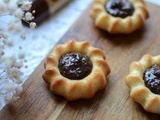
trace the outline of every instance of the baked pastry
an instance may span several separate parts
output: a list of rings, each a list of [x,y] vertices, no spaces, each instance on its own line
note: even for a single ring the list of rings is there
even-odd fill
[[[56,45],[52,53],[46,57],[44,64],[45,72],[44,70],[43,78],[45,82],[49,84],[50,88],[51,91],[55,94],[56,94],[60,95],[64,97],[69,101],[73,101],[79,99],[89,99],[94,96],[94,95],[97,91],[105,88],[107,83],[106,79],[108,75],[110,72],[110,68],[108,64],[105,60],[105,56],[103,52],[98,48],[94,48],[91,44],[91,43],[87,41],[83,42],[79,42],[75,40],[70,40],[64,44],[62,44]]]
[[[132,32],[143,27],[144,26],[145,18],[146,20],[149,16],[144,0],[93,0],[93,2],[91,8],[90,15],[93,19],[95,22],[95,26],[102,29],[107,31],[110,33],[122,33],[127,34]]]
[[[147,54],[143,56],[140,61],[136,61],[131,63],[129,71],[129,75],[126,77],[125,82],[130,89],[130,95],[133,99],[134,100],[143,106],[144,109],[149,112],[156,113],[160,114],[160,108],[159,110],[160,102],[160,55],[158,56],[152,56],[148,54]]]

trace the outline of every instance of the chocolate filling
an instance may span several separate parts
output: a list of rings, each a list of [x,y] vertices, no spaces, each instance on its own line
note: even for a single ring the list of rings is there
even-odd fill
[[[124,18],[128,16],[132,16],[133,12],[134,12],[134,8],[132,4],[127,0],[110,0],[106,2],[105,7],[106,11],[110,14],[115,17],[119,17]]]
[[[148,87],[153,93],[158,94],[160,95],[160,66],[156,64],[155,64],[146,70],[143,77],[146,87]]]
[[[84,78],[91,73],[92,69],[93,66],[91,61],[87,55],[79,53],[80,52],[70,52],[72,53],[68,53],[64,55],[60,58],[58,67],[61,74],[63,76],[72,80],[79,80]]]

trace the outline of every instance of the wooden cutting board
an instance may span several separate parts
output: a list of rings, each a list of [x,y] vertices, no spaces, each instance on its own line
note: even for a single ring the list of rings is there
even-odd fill
[[[150,14],[150,18],[146,21],[145,28],[141,30],[135,32],[129,35],[124,35],[120,34],[116,35],[111,35],[106,32],[96,28],[92,20],[89,15],[90,8],[84,11],[84,12],[75,23],[63,37],[59,43],[65,43],[69,39],[75,39],[79,41],[83,41],[87,40],[91,42],[94,46],[102,49],[106,55],[109,64],[111,68],[111,72],[108,78],[108,84],[105,90],[99,91],[92,99],[88,100],[80,100],[72,102],[68,102],[62,97],[54,95],[50,92],[48,87],[46,83],[42,80],[42,75],[44,71],[43,64],[43,60],[41,63],[23,85],[24,89],[22,94],[21,99],[10,105],[5,106],[1,112],[0,110],[0,120],[43,120],[47,119],[68,120],[111,120],[115,118],[122,120],[160,120],[160,115],[149,113],[144,111],[142,107],[137,103],[132,100],[129,95],[129,90],[124,81],[125,76],[128,74],[128,70],[129,66],[132,61],[139,60],[144,54],[148,53],[152,55],[160,55],[160,19],[159,14],[160,8],[147,2],[147,6]]]

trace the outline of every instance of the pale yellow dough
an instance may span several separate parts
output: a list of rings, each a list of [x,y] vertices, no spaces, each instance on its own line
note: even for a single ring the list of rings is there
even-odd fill
[[[133,32],[138,29],[141,29],[144,25],[145,20],[149,17],[149,15],[146,7],[145,4],[144,0],[128,0],[131,2],[135,9],[133,15],[125,18],[115,17],[106,12],[105,7],[104,7],[106,3],[109,0],[93,0],[91,8],[90,15],[93,19],[95,23],[95,26],[104,30],[108,31],[108,32],[113,34],[117,33],[121,33],[128,34]]]
[[[75,40],[70,40],[64,44],[60,44],[56,45],[52,53],[47,56],[44,63],[45,70],[43,76],[44,81],[49,84],[50,88],[51,91],[55,94],[56,94],[60,95],[64,97],[69,101],[73,101],[79,99],[89,99],[93,97],[97,91],[105,88],[107,84],[107,77],[110,72],[110,68],[108,64],[105,59],[105,54],[98,48],[94,48],[89,41],[79,42]],[[58,63],[61,56],[71,52],[79,52],[88,56],[92,62],[93,66],[91,73],[86,77],[80,80],[71,80],[61,75],[58,68]]]
[[[145,110],[149,112],[160,114],[160,95],[156,94],[155,94],[148,89],[145,85],[143,78],[144,73],[146,69],[151,67],[151,66],[155,64],[160,65],[160,55],[158,56],[152,56],[148,54],[146,54],[139,60],[141,61],[135,61],[131,63],[129,71],[129,75],[125,78],[125,82],[128,87],[129,87],[130,91],[130,95],[132,99],[142,105]]]

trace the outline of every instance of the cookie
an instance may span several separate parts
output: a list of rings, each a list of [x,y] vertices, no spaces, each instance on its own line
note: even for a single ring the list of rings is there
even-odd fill
[[[98,90],[101,90],[105,88],[107,84],[107,76],[108,76],[110,72],[110,68],[106,60],[105,59],[105,54],[98,48],[93,47],[90,42],[86,41],[82,42],[79,42],[75,40],[70,40],[65,43],[56,45],[51,54],[49,54],[46,58],[44,62],[44,66],[45,70],[43,74],[43,78],[46,83],[50,86],[50,90],[55,94],[60,95],[64,97],[69,101],[72,101],[80,99],[89,99],[93,97]]]
[[[129,73],[125,79],[125,82],[128,87],[129,87],[130,91],[130,95],[132,99],[142,105],[142,106],[146,111],[154,113],[160,114],[160,108],[159,110],[160,102],[160,55],[156,56],[152,56],[148,54],[146,54],[139,60],[141,61],[136,61],[132,62],[130,66]]]
[[[149,16],[149,14],[147,8],[146,8],[144,0],[93,0],[91,7],[90,15],[93,19],[95,23],[95,26],[99,28],[107,31],[112,34],[120,33],[127,34],[134,32],[136,30],[141,29],[144,25],[145,21]]]

